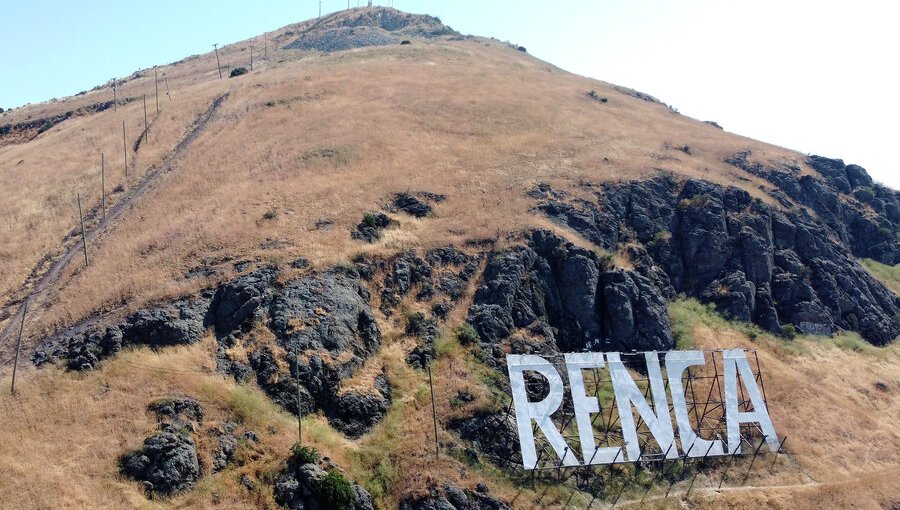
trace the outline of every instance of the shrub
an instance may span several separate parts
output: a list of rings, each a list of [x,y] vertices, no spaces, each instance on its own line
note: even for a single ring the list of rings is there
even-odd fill
[[[518,51],[523,52],[527,52],[527,49],[523,46],[518,46],[517,49]]]
[[[375,215],[371,213],[366,213],[363,218],[363,223],[367,226],[373,228],[378,228],[379,223]]]
[[[291,447],[292,459],[296,464],[317,464],[321,457],[319,453],[315,448],[301,445],[300,443],[296,443]]]
[[[356,497],[351,484],[343,475],[336,471],[331,471],[317,483],[317,494],[322,502],[324,508],[338,510],[349,510],[355,501]]]
[[[408,335],[418,336],[425,332],[428,322],[425,316],[422,312],[406,312],[405,317],[407,322],[405,330]]]
[[[479,340],[478,334],[470,324],[464,323],[455,328],[454,332],[458,341],[463,345],[469,345],[477,343]]]
[[[682,199],[679,203],[679,207],[683,209],[693,207],[703,207],[707,205],[711,199],[711,195],[704,193],[695,195],[689,198]]]
[[[658,243],[661,242],[668,242],[672,237],[672,233],[667,230],[662,230],[654,233],[653,241]]]
[[[263,215],[263,219],[270,220],[275,219],[279,213],[274,208],[266,211]]]
[[[796,327],[792,324],[786,324],[781,326],[781,336],[786,339],[791,340],[797,336],[797,332]]]
[[[244,67],[238,67],[231,70],[230,77],[234,77],[243,75],[248,73],[248,70]]]
[[[408,40],[404,40],[399,44],[404,45],[410,45],[411,43],[412,42]]]

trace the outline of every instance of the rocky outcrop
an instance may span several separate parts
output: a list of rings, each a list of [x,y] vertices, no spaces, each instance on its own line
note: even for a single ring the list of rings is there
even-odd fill
[[[527,245],[490,255],[467,319],[477,332],[483,347],[498,359],[505,350],[502,343],[519,329],[527,329],[529,336],[546,339],[541,345],[532,344],[530,349],[570,352],[587,349],[622,350],[663,350],[674,345],[669,326],[666,302],[657,282],[638,271],[612,268],[594,252],[576,246],[546,231],[538,230],[530,234]]]
[[[177,431],[165,431],[148,437],[141,448],[124,456],[120,462],[121,471],[126,476],[142,482],[148,492],[167,495],[191,489],[200,477],[200,465],[198,460],[196,443],[189,434]]]
[[[381,238],[381,231],[389,227],[396,225],[398,223],[383,213],[368,213],[364,215],[363,219],[351,233],[351,238],[372,243]]]
[[[743,190],[699,180],[678,181],[664,175],[650,180],[604,185],[595,190],[596,202],[572,199],[560,192],[538,194],[542,199],[537,209],[605,249],[614,250],[627,245],[638,274],[655,281],[659,290],[687,294],[715,304],[722,313],[734,319],[754,322],[777,334],[786,323],[803,333],[829,335],[840,329],[856,331],[873,344],[882,345],[896,338],[900,331],[899,299],[872,277],[854,260],[846,232],[834,231],[820,213],[816,218],[803,209],[783,211],[753,198]],[[795,189],[782,172],[771,181],[787,181],[782,188],[787,195],[805,196],[803,176]],[[852,182],[867,182],[857,172]],[[884,252],[891,257],[900,252],[893,248]],[[835,177],[837,186],[844,186],[844,181]],[[628,328],[616,331],[618,335],[630,332]],[[819,188],[826,189],[826,184],[816,181]],[[627,307],[621,310],[627,317]]]
[[[372,497],[362,486],[348,481],[333,468],[327,461],[322,463],[304,462],[295,455],[288,459],[286,467],[276,482],[274,489],[275,501],[283,507],[294,510],[341,508],[348,510],[374,510]]]
[[[842,160],[815,156],[807,158],[806,163],[822,177],[801,174],[798,166],[768,167],[749,161],[750,151],[743,151],[728,159],[728,163],[766,180],[774,185],[773,195],[788,207],[795,204],[810,208],[855,257],[870,258],[889,265],[900,263],[900,240],[897,235],[900,225],[900,193],[874,182],[865,169],[857,165],[845,165]]]
[[[476,490],[465,489],[452,485],[446,485],[442,489],[435,486],[429,487],[427,495],[406,497],[400,504],[400,510],[506,510],[510,508],[506,503],[490,495],[487,487],[483,484],[478,484]]]
[[[472,416],[449,421],[449,427],[457,432],[461,438],[472,443],[477,450],[487,455],[490,461],[499,466],[515,466],[521,464],[521,460],[519,439],[514,416],[510,413],[494,413],[486,411],[476,411]]]
[[[89,370],[95,368],[101,360],[118,352],[124,347],[142,345],[158,348],[173,345],[191,344],[199,340],[205,332],[206,316],[210,301],[210,293],[202,293],[198,298],[177,300],[170,304],[163,304],[136,312],[128,316],[120,323],[105,327],[91,324],[80,326],[52,337],[42,343],[32,357],[37,365],[52,361],[63,360],[68,368],[75,370]]]

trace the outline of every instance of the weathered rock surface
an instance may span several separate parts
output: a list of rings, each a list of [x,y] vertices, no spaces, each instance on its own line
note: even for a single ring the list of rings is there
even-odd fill
[[[628,254],[636,263],[636,273],[653,280],[663,293],[669,284],[673,291],[714,303],[729,318],[754,322],[766,329],[778,333],[784,324],[792,324],[802,333],[830,335],[838,329],[857,331],[870,342],[881,346],[900,335],[899,299],[866,272],[852,256],[853,237],[865,234],[833,230],[826,218],[824,222],[799,209],[784,212],[752,198],[746,191],[699,180],[678,181],[664,175],[650,180],[600,186],[596,203],[549,196],[537,208],[605,249],[614,250],[625,244],[642,247]],[[819,181],[803,184],[810,176],[801,177],[795,189],[788,173],[765,173],[774,182],[787,181],[779,186],[792,198],[812,200],[804,189],[828,190],[831,203],[841,203],[834,188]],[[883,260],[892,260],[900,251],[889,246],[881,252]],[[835,186],[849,187],[850,178],[837,178]],[[890,242],[873,238],[863,239],[893,247],[893,233]],[[824,175],[832,176],[841,165],[834,164]],[[864,178],[853,172],[853,182],[866,182]],[[846,221],[849,208],[840,206],[841,215]],[[630,333],[630,328],[619,329],[614,336]],[[824,196],[818,196],[813,203],[824,203]],[[628,317],[627,306],[618,310]],[[641,260],[644,249],[650,260]],[[887,214],[876,221],[888,222]],[[873,256],[870,251],[858,256]]]
[[[506,503],[490,495],[485,485],[480,484],[476,490],[465,489],[452,485],[446,485],[443,489],[433,486],[428,488],[428,495],[409,497],[400,502],[399,510],[506,510],[510,508]]]
[[[125,455],[120,462],[121,471],[126,476],[141,481],[149,492],[167,495],[192,488],[200,476],[200,469],[195,442],[189,434],[171,431],[165,431],[147,438],[140,449]]]
[[[854,256],[870,258],[889,265],[900,263],[900,241],[897,236],[900,225],[900,193],[874,182],[865,170],[857,165],[845,165],[842,160],[810,155],[806,163],[820,174],[821,178],[808,175],[801,175],[798,167],[771,168],[749,161],[750,151],[745,151],[730,157],[727,162],[752,174],[764,178],[797,204],[811,208],[842,243]]]
[[[314,463],[302,463],[292,457],[287,461],[287,466],[275,484],[274,491],[276,502],[283,507],[294,510],[324,509],[331,508],[320,490],[320,483],[329,474],[326,470]],[[355,483],[350,486],[353,493],[353,500],[349,510],[375,510],[371,495],[361,486]]]
[[[634,271],[609,268],[593,251],[580,248],[546,231],[531,232],[528,246],[517,247],[501,253],[493,253],[488,261],[467,319],[476,330],[484,348],[498,357],[504,352],[501,344],[518,329],[526,327],[531,334],[546,338],[549,342],[542,350],[578,351],[586,349],[654,350],[667,349],[674,345],[669,326],[667,309],[663,291],[653,279]]]
[[[64,360],[68,368],[75,370],[89,370],[95,368],[99,361],[118,352],[124,347],[136,345],[144,345],[155,347],[190,344],[199,340],[205,332],[206,315],[210,301],[210,294],[203,293],[198,298],[177,300],[170,304],[160,305],[136,312],[125,318],[123,322],[107,327],[93,326],[77,327],[47,339],[39,346],[33,356],[34,362],[39,365],[53,361]]]

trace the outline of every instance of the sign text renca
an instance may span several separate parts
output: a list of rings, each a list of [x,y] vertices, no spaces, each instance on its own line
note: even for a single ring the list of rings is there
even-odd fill
[[[756,423],[769,449],[774,453],[780,446],[763,397],[743,349],[731,349],[722,352],[724,399],[725,440],[701,438],[691,425],[685,397],[685,387],[682,380],[688,367],[705,365],[703,351],[672,351],[664,353],[650,352],[644,353],[652,407],[617,352],[604,353],[594,352],[564,354],[565,366],[580,444],[581,460],[568,445],[551,417],[562,405],[564,398],[564,383],[559,371],[549,360],[537,355],[506,355],[523,464],[526,469],[535,469],[538,461],[534,433],[538,428],[555,452],[562,467],[638,461],[642,454],[633,412],[635,411],[666,458],[717,456],[741,453],[741,424]],[[608,369],[619,414],[624,449],[619,446],[598,447],[595,441],[591,416],[600,412],[598,397],[587,394],[582,370]],[[541,401],[530,402],[525,381],[525,372],[534,372],[546,379],[547,394]],[[740,410],[739,393],[752,405],[752,410]],[[670,414],[670,408],[677,428],[679,445],[675,444],[675,430]],[[665,379],[660,362],[660,354],[664,355],[666,374]]]

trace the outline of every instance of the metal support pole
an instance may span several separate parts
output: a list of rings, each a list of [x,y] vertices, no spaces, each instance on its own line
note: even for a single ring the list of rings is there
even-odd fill
[[[83,251],[85,263],[86,267],[88,264],[88,258],[86,240],[86,236],[83,216],[81,202],[80,198],[80,194],[77,194],[77,199],[80,221],[81,227],[81,231],[83,243]]]
[[[124,170],[126,180],[128,176],[127,153],[127,149],[126,130],[125,122],[123,119],[122,123],[123,143]]]
[[[772,463],[769,469],[773,469],[776,461],[777,461],[778,455],[781,451],[785,442],[787,437],[785,436],[782,440],[780,444],[778,449],[776,450],[774,458]]]
[[[217,43],[213,45],[215,49],[216,60],[217,64],[217,69],[219,74],[219,78],[222,79],[223,78],[221,70],[221,66],[220,64],[219,57],[217,49]]]
[[[25,320],[27,309],[28,301],[26,300],[23,306],[22,319],[20,325],[20,330],[17,341],[14,359],[14,363],[13,367],[11,387],[11,394],[14,394],[15,390],[15,385],[17,370],[17,364],[20,352],[21,344],[23,333]]]
[[[755,450],[751,462],[745,475],[740,485],[744,485],[749,477],[749,476],[758,453],[762,446],[765,441],[761,440],[759,446]]]
[[[699,475],[699,471],[697,471],[693,476],[690,483],[687,491],[685,495],[685,499],[689,496],[695,481],[698,475]],[[707,451],[704,455],[702,459],[705,460],[711,450],[711,449],[715,443],[711,442],[711,443]]]
[[[105,200],[105,157],[104,153],[101,153],[101,199],[102,217],[105,218],[106,207]]]
[[[117,102],[118,104],[117,95],[117,85],[116,80],[114,77],[112,86],[114,93],[114,111],[117,111]]]
[[[149,143],[148,136],[149,138],[149,129],[147,113],[146,104],[146,93],[143,96],[143,105],[144,115],[145,127],[143,135],[145,143]]]
[[[158,71],[155,67],[154,69],[155,83],[155,92],[156,106],[156,110],[157,116],[159,113],[159,97],[158,76]]]
[[[295,352],[295,368],[297,375],[297,404],[298,426],[298,444],[302,444],[302,421],[301,398],[301,386],[300,382],[299,361],[299,354]]]
[[[730,456],[728,464],[723,472],[722,476],[719,483],[718,488],[721,488],[723,483],[726,478],[728,471],[733,463],[734,460],[737,455],[738,450],[736,449]]]
[[[439,455],[439,449],[438,428],[436,416],[436,409],[435,396],[433,384],[433,380],[430,365],[427,365],[427,371],[429,380],[429,384],[431,391],[431,396],[432,408],[433,420],[435,439],[435,459],[438,459]]]

